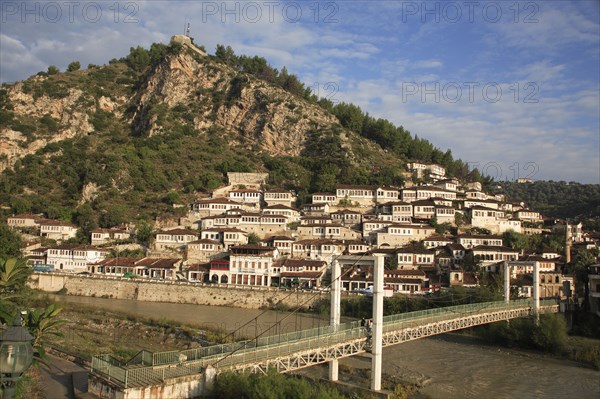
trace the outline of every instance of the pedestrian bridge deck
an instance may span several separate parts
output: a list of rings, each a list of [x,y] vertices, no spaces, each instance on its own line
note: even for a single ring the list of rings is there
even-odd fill
[[[264,372],[270,369],[286,372],[358,354],[369,349],[369,340],[364,327],[357,321],[333,326],[328,326],[232,343],[187,350],[155,353],[143,351],[126,363],[121,363],[109,355],[93,356],[91,372],[124,388],[161,384],[166,379],[201,373],[206,367],[211,366],[221,372],[226,370]],[[509,302],[489,302],[432,309],[386,316],[383,323],[383,347],[417,339],[489,323],[532,315],[533,300],[518,300]],[[558,313],[558,306],[555,300],[542,300],[540,304],[540,313]]]

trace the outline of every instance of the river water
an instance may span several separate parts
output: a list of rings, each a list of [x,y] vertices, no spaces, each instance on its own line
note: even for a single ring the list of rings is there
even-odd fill
[[[186,324],[200,328],[218,328],[228,332],[235,332],[235,337],[253,337],[258,334],[267,335],[274,335],[306,329],[321,327],[329,324],[328,316],[278,311],[189,304],[182,304],[101,298],[77,296],[51,295],[47,295],[51,300],[73,304],[78,304],[126,314],[138,317]]]
[[[421,385],[420,391],[433,399],[457,399],[480,398],[506,399],[521,398],[560,399],[564,398],[585,399],[600,399],[600,372],[582,366],[573,362],[555,359],[538,354],[483,345],[469,338],[455,335],[446,335],[406,343],[384,348],[383,363],[383,372],[400,380]],[[322,326],[328,323],[326,319],[304,314],[199,305],[144,302],[125,300],[68,296],[50,296],[55,300],[95,307],[129,314],[135,316],[188,324],[200,327],[207,326],[219,327],[229,332],[237,330],[236,336],[252,337],[257,332],[269,335]],[[341,360],[341,362],[353,367],[370,369],[370,354]],[[280,330],[272,326],[281,324]]]

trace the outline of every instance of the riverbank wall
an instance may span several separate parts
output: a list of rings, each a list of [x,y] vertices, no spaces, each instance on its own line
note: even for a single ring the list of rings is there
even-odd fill
[[[131,280],[130,279],[62,274],[56,273],[34,273],[27,282],[30,288],[53,293],[66,293],[67,295],[135,300],[151,302],[159,302],[221,306],[227,306],[256,309],[275,306],[277,304],[294,308],[300,306],[306,308],[320,299],[330,297],[328,292],[311,292],[284,290],[275,288],[208,285],[180,282]]]

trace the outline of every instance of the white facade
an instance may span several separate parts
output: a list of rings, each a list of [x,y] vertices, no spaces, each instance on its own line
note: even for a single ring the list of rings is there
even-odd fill
[[[66,244],[61,246],[50,247],[47,251],[47,264],[53,265],[55,271],[61,272],[68,272],[75,273],[87,271],[87,264],[94,263],[104,260],[108,254],[109,251],[91,246]]]

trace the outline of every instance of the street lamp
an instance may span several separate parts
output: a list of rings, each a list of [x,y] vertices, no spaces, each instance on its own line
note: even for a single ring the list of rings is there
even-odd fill
[[[31,342],[33,338],[29,333],[22,325],[22,320],[21,313],[17,312],[12,326],[8,327],[0,336],[0,374],[3,390],[3,397],[9,399],[13,397],[14,387],[20,377],[31,364],[33,360],[33,348]]]

